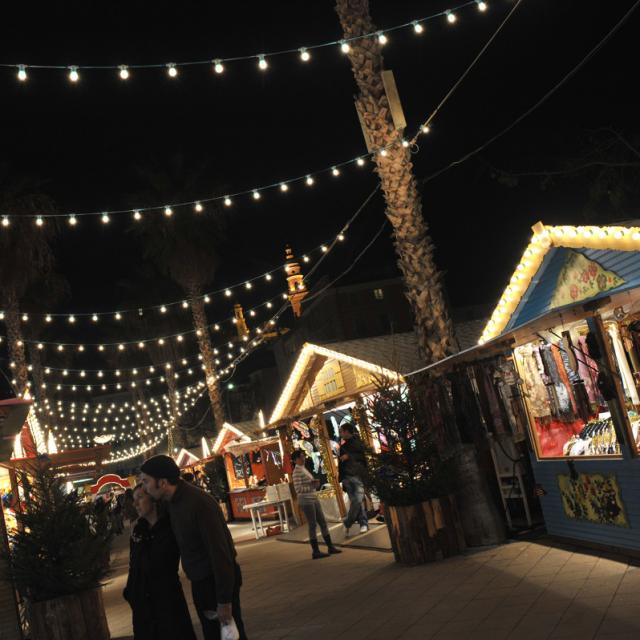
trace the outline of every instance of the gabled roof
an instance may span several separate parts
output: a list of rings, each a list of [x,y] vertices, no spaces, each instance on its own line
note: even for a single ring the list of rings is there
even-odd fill
[[[582,303],[640,286],[640,227],[627,226],[546,226],[539,222],[533,228],[533,236],[481,336],[480,344],[497,337],[506,331],[515,329],[555,308],[562,309],[573,305],[556,306],[554,298],[563,268],[571,254],[579,254],[591,262],[596,268],[604,270],[615,276],[613,286],[605,287],[591,295],[578,299]]]

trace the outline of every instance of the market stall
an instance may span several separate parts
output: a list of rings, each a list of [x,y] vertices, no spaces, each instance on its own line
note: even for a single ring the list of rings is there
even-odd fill
[[[268,434],[278,435],[283,450],[289,454],[295,447],[304,450],[314,473],[325,488],[318,493],[328,520],[339,521],[345,516],[345,499],[338,479],[337,464],[340,437],[339,428],[343,421],[350,421],[356,425],[363,440],[374,451],[379,445],[369,425],[366,407],[367,397],[376,389],[376,378],[383,377],[404,385],[403,375],[423,365],[414,333],[408,333],[335,343],[324,346],[306,343],[302,349],[266,428]]]
[[[540,224],[535,225],[533,237],[484,331],[479,347],[433,365],[441,368],[459,366],[461,362],[475,363],[481,373],[489,352],[502,351],[517,376],[520,394],[517,402],[525,413],[533,470],[548,532],[557,537],[610,549],[640,552],[640,462],[638,458],[640,435],[640,227],[551,227]]]
[[[256,421],[237,425],[225,424],[219,433],[212,450],[213,455],[223,455],[229,488],[229,495],[233,517],[237,519],[250,519],[250,514],[244,507],[266,500],[269,487],[276,487],[289,481],[292,469],[289,461],[283,454],[279,437],[255,437],[256,429],[260,426]],[[275,515],[273,508],[267,517]]]

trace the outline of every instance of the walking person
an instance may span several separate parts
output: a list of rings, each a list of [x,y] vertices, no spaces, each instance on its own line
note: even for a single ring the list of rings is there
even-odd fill
[[[236,550],[218,502],[209,494],[181,479],[179,468],[171,457],[164,455],[157,455],[145,461],[141,468],[141,479],[146,491],[154,498],[167,503],[173,531],[177,541],[185,573],[192,583],[193,600],[201,623],[205,640],[221,640],[221,623],[227,630],[234,620],[241,640],[247,639],[242,619],[240,603],[241,571],[236,559]]]
[[[305,466],[305,453],[298,448],[292,455],[292,460],[294,467],[292,478],[299,505],[303,512],[308,523],[310,544],[312,548],[312,559],[326,558],[331,554],[338,554],[342,551],[333,546],[325,517],[316,492],[319,486],[319,480],[315,479],[311,473]],[[327,547],[328,553],[320,552],[317,536],[317,528],[318,524]]]
[[[344,524],[347,536],[352,525],[357,522],[360,526],[360,533],[365,533],[369,530],[368,520],[364,503],[365,492],[364,487],[364,480],[366,473],[365,447],[357,432],[355,425],[349,421],[340,425],[340,432],[342,440],[339,452],[339,479],[349,498],[349,509]]]
[[[190,616],[178,574],[179,552],[166,510],[146,493],[142,485],[138,485],[133,492],[134,505],[139,517],[131,534],[129,575],[123,595],[132,607],[134,640],[196,640]]]

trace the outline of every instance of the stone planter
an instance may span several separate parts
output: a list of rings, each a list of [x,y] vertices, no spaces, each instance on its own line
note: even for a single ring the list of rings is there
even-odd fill
[[[31,629],[31,639],[36,640],[110,640],[110,635],[103,603],[102,588],[94,589],[45,601],[30,603],[29,608],[29,621]]]
[[[456,555],[466,548],[462,526],[454,497],[450,495],[417,504],[405,506],[384,506],[384,512],[394,555],[397,562],[408,565],[418,565]]]

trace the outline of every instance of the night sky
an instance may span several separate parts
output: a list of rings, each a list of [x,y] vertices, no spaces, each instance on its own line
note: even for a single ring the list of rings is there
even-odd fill
[[[30,70],[27,83],[17,82],[14,69],[1,69],[2,103],[0,160],[15,175],[27,174],[42,181],[62,212],[101,211],[163,202],[142,202],[133,195],[144,190],[135,166],[162,167],[179,155],[189,169],[205,169],[193,199],[243,190],[320,170],[366,152],[353,102],[354,83],[348,61],[336,46],[317,51],[306,65],[294,54],[271,59],[267,73],[258,71],[255,61],[228,63],[224,75],[215,75],[210,66],[181,69],[178,79],[170,80],[164,70],[134,70],[126,83],[113,71],[86,71],[74,86],[63,71]],[[481,154],[423,186],[424,210],[453,307],[494,303],[537,221],[572,224],[586,220],[591,173],[558,179],[543,189],[538,178],[524,178],[511,188],[495,178],[494,168],[516,171],[553,169],[592,150],[590,139],[602,127],[614,127],[632,141],[635,137],[638,11],[588,64],[536,112]],[[140,2],[17,4],[4,6],[0,34],[0,62],[71,65],[152,63],[235,56],[309,45],[342,37],[331,0],[206,3],[186,0],[180,3]],[[414,168],[419,179],[428,176],[499,132],[557,83],[609,30],[633,3],[629,0],[601,2],[526,0],[434,122],[432,134],[421,138]],[[225,287],[279,264],[288,241],[301,253],[334,236],[377,183],[369,167],[345,169],[339,179],[319,175],[312,189],[297,183],[286,195],[272,189],[257,204],[246,196],[228,210],[219,276],[211,288]],[[390,34],[384,64],[394,71],[410,131],[432,110],[514,5],[511,0],[492,0],[485,15],[473,7],[462,10],[454,27],[442,18],[428,24],[420,37],[409,28]],[[71,295],[57,311],[99,311],[119,308],[126,296],[119,284],[140,267],[142,251],[137,238],[126,231],[131,219],[124,217],[105,228],[96,217],[64,232],[57,246],[58,267],[71,283]],[[380,195],[360,216],[345,244],[318,270],[318,276],[339,274],[369,241],[384,219]],[[371,14],[381,29],[435,13],[454,4],[440,1],[371,0]],[[388,231],[384,233],[353,272],[363,280],[395,262]],[[589,219],[595,223],[637,217],[638,196],[632,190],[621,211],[605,206]],[[228,315],[231,305],[221,300],[219,314]],[[159,284],[157,304],[164,302],[165,287]],[[139,298],[148,303],[154,291],[144,291]],[[265,297],[257,291],[247,304]],[[79,326],[73,339],[84,340]]]

